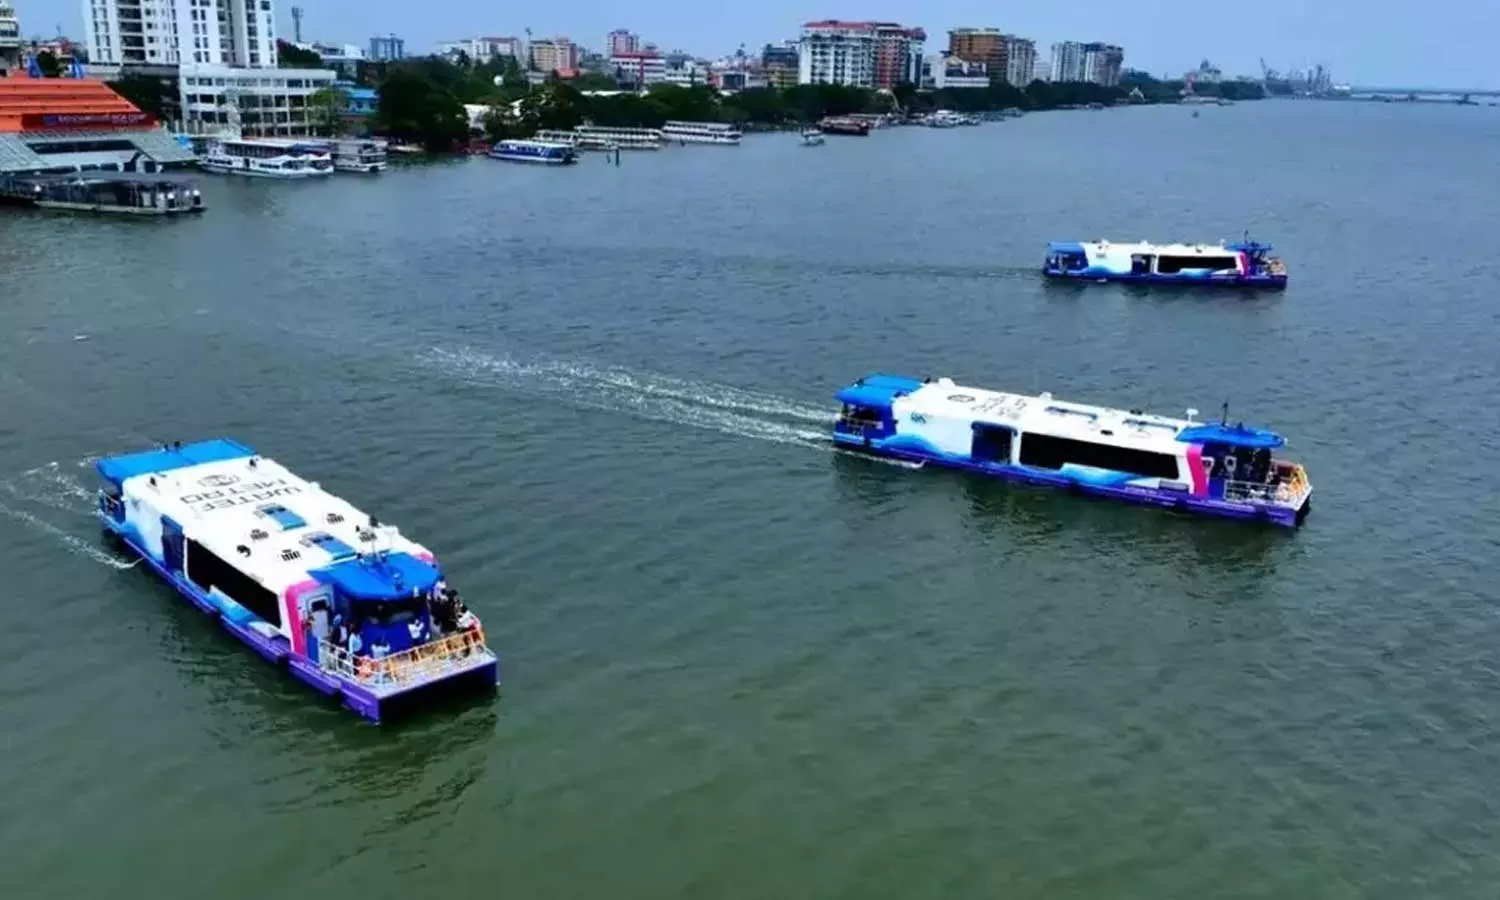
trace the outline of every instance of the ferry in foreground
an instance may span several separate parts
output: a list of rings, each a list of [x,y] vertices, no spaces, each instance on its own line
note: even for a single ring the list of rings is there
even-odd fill
[[[577,154],[572,144],[530,140],[504,140],[495,144],[489,155],[493,158],[509,161],[533,163],[549,165],[569,165],[577,162]]]
[[[1087,494],[1229,518],[1266,521],[1285,526],[1300,526],[1310,509],[1311,487],[1303,466],[1272,457],[1286,443],[1280,435],[1260,429],[1193,421],[1197,410],[1189,410],[1186,420],[1059,401],[1047,393],[1031,397],[960,386],[946,378],[919,380],[878,374],[861,379],[836,394],[843,407],[832,436],[837,444],[886,457],[919,463],[934,463],[1006,479],[1073,489]]]
[[[212,138],[207,142],[206,151],[199,161],[200,168],[207,172],[257,177],[288,179],[327,176],[334,172],[334,164],[330,150],[325,142],[253,138]]]
[[[240,443],[219,439],[100,459],[95,465],[102,482],[97,513],[107,532],[142,558],[151,570],[267,660],[287,667],[294,676],[375,722],[453,687],[493,687],[498,681],[498,659],[487,647],[480,623],[447,586],[432,552]]]
[[[1270,255],[1271,245],[1247,240],[1239,243],[1217,245],[1090,242],[1052,242],[1049,246],[1042,273],[1051,278],[1081,280],[1284,288],[1287,283],[1287,269],[1281,259]]]

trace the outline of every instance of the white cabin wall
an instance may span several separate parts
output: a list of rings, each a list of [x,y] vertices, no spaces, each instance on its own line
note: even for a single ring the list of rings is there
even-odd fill
[[[973,438],[972,419],[960,419],[926,413],[900,398],[893,404],[892,410],[897,426],[897,434],[907,434],[923,438],[941,451],[953,455],[967,458],[971,455]],[[911,417],[915,412],[923,421],[914,423]]]
[[[136,530],[142,544],[142,548],[158,561],[162,560],[162,536],[161,513],[156,504],[156,490],[150,486],[146,478],[135,478],[127,481],[121,486],[127,522]]]

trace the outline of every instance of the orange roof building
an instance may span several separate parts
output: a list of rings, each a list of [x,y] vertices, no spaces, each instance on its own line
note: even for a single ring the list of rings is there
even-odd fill
[[[148,169],[193,161],[195,157],[158,126],[156,120],[113,91],[102,81],[84,78],[34,78],[23,75],[0,78],[0,173],[47,171],[123,170],[144,160],[153,163]]]

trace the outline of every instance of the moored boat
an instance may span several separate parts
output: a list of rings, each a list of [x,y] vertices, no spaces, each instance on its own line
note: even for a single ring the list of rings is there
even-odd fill
[[[241,443],[219,439],[100,459],[95,465],[102,482],[97,513],[106,531],[144,561],[152,571],[268,661],[285,666],[295,677],[375,722],[455,687],[493,687],[498,681],[498,659],[487,647],[480,623],[447,586],[433,553]]]
[[[297,179],[332,175],[334,169],[331,152],[326,144],[313,140],[295,140],[260,138],[215,137],[209,139],[199,165],[204,171],[222,174],[283,179]]]
[[[1284,288],[1288,277],[1284,261],[1270,254],[1272,245],[1247,240],[1237,243],[1212,245],[1202,244],[1173,244],[1090,242],[1054,242],[1049,245],[1042,273],[1050,278],[1078,280]]]
[[[1194,421],[1195,409],[1184,419],[1058,401],[1050,393],[1028,396],[960,386],[946,378],[922,380],[872,374],[837,392],[843,407],[832,434],[837,444],[889,458],[947,466],[1005,479],[1072,489],[1097,496],[1227,518],[1265,521],[1285,526],[1299,526],[1310,509],[1311,487],[1303,466],[1273,457],[1286,441],[1272,431],[1227,424],[1227,417],[1218,424]]]
[[[325,142],[331,155],[335,171],[372,174],[384,171],[388,168],[388,144],[381,140],[358,138],[340,138]]]
[[[659,150],[662,142],[662,133],[659,129],[581,125],[573,130],[579,149],[626,150]]]
[[[493,158],[509,161],[553,165],[569,165],[577,162],[576,152],[571,144],[529,140],[506,140],[496,143],[489,155]]]
[[[724,123],[674,121],[666,121],[661,128],[661,136],[663,141],[673,141],[683,144],[740,145],[742,138],[742,132],[732,124]]]
[[[872,125],[870,121],[852,117],[825,117],[819,124],[820,130],[825,134],[865,136],[869,135]]]
[[[801,131],[801,141],[803,146],[815,146],[825,144],[825,138],[822,132],[816,128],[806,128]]]

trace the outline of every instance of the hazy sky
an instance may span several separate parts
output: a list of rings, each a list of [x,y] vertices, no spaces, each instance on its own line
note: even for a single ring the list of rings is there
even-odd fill
[[[1125,47],[1127,65],[1157,73],[1180,73],[1206,57],[1230,74],[1258,74],[1260,56],[1273,68],[1307,67],[1320,62],[1332,69],[1336,80],[1366,86],[1500,87],[1500,71],[1489,48],[1500,29],[1500,0],[1259,0],[1253,3],[1192,3],[1181,0],[1081,0],[998,4],[976,0],[771,0],[733,4],[708,4],[670,0],[630,4],[589,0],[536,5],[471,0],[297,0],[304,11],[304,39],[367,44],[370,35],[394,33],[406,39],[409,52],[425,52],[438,40],[484,35],[522,35],[528,26],[536,37],[563,35],[598,50],[608,30],[625,26],[663,47],[712,56],[795,37],[802,21],[829,18],[894,21],[925,28],[930,53],[946,44],[946,29],[957,26],[997,27],[1036,40],[1044,58],[1057,40],[1107,41]],[[67,35],[82,37],[83,0],[14,0],[24,33],[52,35],[59,25]],[[277,0],[280,29],[290,37],[292,0]]]

